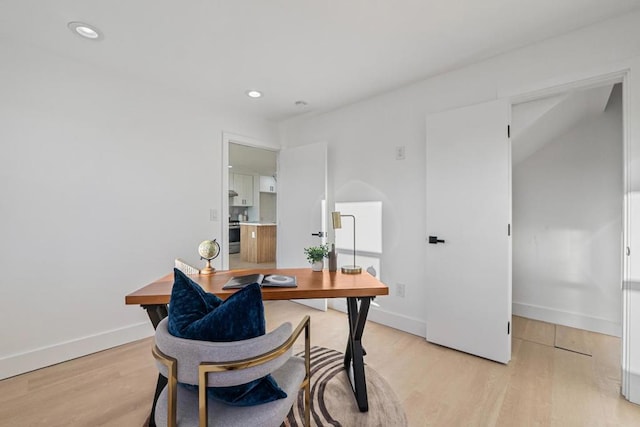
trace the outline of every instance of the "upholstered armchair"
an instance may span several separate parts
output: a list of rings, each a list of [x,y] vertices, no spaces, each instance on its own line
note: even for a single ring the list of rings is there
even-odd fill
[[[175,337],[168,332],[167,318],[157,325],[153,352],[160,373],[168,379],[168,384],[160,394],[155,411],[155,421],[158,426],[204,426],[245,427],[252,426],[269,427],[279,427],[296,401],[299,389],[304,388],[305,425],[310,426],[310,318],[306,315],[294,331],[290,323],[284,323],[271,332],[255,338],[229,342],[216,342],[192,340]],[[263,377],[269,373],[285,393],[288,397],[253,406],[232,406],[207,396],[207,387],[225,387],[243,384]],[[291,348],[304,329],[305,353],[304,358],[293,356]]]

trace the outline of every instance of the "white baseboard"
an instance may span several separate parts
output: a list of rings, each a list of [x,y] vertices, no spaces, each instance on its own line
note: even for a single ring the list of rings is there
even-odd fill
[[[367,319],[369,321],[381,324],[415,335],[419,336],[424,338],[426,333],[426,324],[424,321],[414,318],[386,311],[371,304]],[[346,302],[341,299],[334,299],[329,302],[331,308],[347,313]]]
[[[640,374],[629,373],[629,394],[626,398],[631,402],[640,405]]]
[[[512,314],[514,315],[556,324],[619,337],[622,337],[622,327],[621,323],[613,322],[609,320],[576,313],[568,312],[546,307],[528,304],[513,302],[512,307]]]
[[[154,332],[150,322],[146,321],[137,324],[93,335],[48,346],[17,354],[7,356],[0,359],[0,380],[83,356],[151,336]]]

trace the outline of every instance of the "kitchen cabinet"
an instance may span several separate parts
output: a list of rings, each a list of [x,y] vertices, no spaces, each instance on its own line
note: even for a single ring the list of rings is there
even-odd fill
[[[276,193],[276,181],[274,177],[270,176],[260,176],[260,192],[272,193]]]
[[[240,223],[240,250],[241,260],[245,262],[258,263],[275,262],[276,256],[276,224],[254,224]]]
[[[253,189],[254,191],[253,182],[253,176],[249,175],[234,173],[229,173],[229,189],[234,190],[238,195],[232,198],[230,205],[233,206],[253,206]]]

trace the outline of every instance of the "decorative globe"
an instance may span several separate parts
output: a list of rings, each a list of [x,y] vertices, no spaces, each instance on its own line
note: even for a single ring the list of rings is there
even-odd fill
[[[211,260],[215,258],[219,255],[220,251],[220,247],[216,240],[206,240],[200,243],[198,250],[199,255],[204,259]]]

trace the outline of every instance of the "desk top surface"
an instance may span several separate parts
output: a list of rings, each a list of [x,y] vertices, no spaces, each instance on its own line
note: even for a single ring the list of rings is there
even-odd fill
[[[389,294],[388,287],[366,272],[352,275],[329,271],[315,272],[308,268],[296,268],[294,269],[262,269],[218,271],[211,275],[189,275],[189,277],[197,283],[206,291],[214,294],[223,299],[227,298],[238,290],[223,290],[222,286],[232,277],[258,273],[266,275],[271,274],[289,275],[296,276],[298,286],[294,288],[262,287],[263,300],[309,299],[314,298],[360,297],[373,297]],[[168,304],[174,279],[172,272],[126,296],[125,303],[140,305]]]

